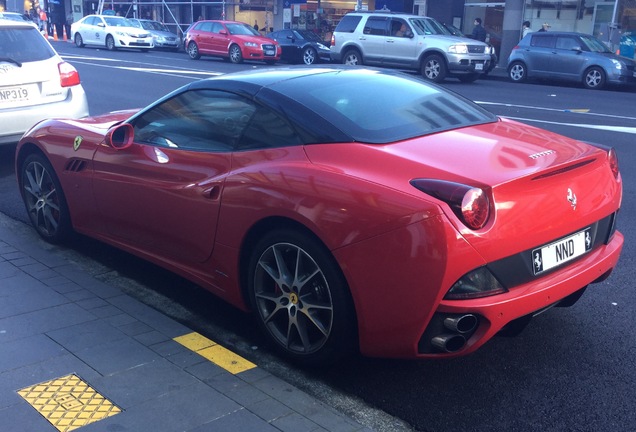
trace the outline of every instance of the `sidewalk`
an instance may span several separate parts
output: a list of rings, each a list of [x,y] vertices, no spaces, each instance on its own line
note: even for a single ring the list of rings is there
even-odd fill
[[[0,213],[0,430],[8,432],[45,432],[58,430],[159,432],[188,431],[256,432],[263,431],[319,431],[350,432],[371,430],[201,335],[123,293],[119,289],[94,279],[53,247],[40,240],[30,228]]]

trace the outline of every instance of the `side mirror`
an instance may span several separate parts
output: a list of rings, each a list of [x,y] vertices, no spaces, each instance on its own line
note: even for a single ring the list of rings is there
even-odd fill
[[[105,24],[100,22],[100,23],[97,24],[98,27],[105,28],[106,26]]]
[[[229,33],[225,30],[221,30],[220,29],[219,34],[223,35],[227,35]]]
[[[134,130],[131,124],[125,123],[121,123],[108,130],[106,134],[105,139],[106,143],[111,147],[117,150],[122,150],[127,148],[131,146],[134,140]]]

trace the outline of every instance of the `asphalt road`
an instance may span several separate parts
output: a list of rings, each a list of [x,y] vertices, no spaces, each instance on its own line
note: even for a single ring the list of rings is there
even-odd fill
[[[489,78],[469,85],[449,80],[443,85],[481,104],[492,112],[583,140],[615,146],[619,155],[624,184],[624,198],[618,226],[627,239],[618,268],[607,281],[590,287],[580,301],[571,308],[554,308],[534,319],[521,335],[514,338],[496,338],[473,355],[450,361],[405,361],[356,358],[326,370],[298,370],[273,355],[254,332],[251,319],[187,282],[156,267],[88,239],[81,239],[68,250],[98,277],[118,283],[148,303],[236,350],[241,354],[379,431],[586,431],[636,431],[636,337],[631,333],[636,309],[634,231],[636,183],[635,178],[636,92],[617,89],[590,91],[575,86],[540,83],[516,84]],[[60,42],[55,45],[59,52],[79,70],[88,95],[92,114],[143,106],[191,80],[240,69],[264,67],[258,64],[233,65],[216,59],[191,60],[183,53],[108,52],[94,49],[80,49]],[[0,211],[20,220],[26,220],[13,178],[12,148],[0,148]]]

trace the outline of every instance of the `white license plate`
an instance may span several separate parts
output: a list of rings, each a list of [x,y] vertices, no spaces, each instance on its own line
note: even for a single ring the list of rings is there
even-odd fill
[[[266,50],[265,49],[264,54],[269,56],[273,56],[275,55],[275,51],[270,50]]]
[[[138,39],[137,42],[138,43],[142,44],[143,43],[146,41],[143,39]]]
[[[476,63],[475,66],[475,70],[483,70],[484,65],[481,63]]]
[[[532,253],[532,263],[535,275],[549,270],[583,255],[589,251],[592,247],[591,230],[588,228],[584,230],[540,248],[534,249]]]
[[[29,88],[21,86],[22,87],[8,87],[0,88],[0,104],[12,104],[16,102],[28,101],[30,99],[30,95]]]

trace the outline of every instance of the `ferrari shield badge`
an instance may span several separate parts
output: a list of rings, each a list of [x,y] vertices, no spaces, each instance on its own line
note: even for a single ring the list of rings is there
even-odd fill
[[[78,150],[82,142],[83,138],[82,136],[76,136],[73,143],[73,148],[76,152]]]

